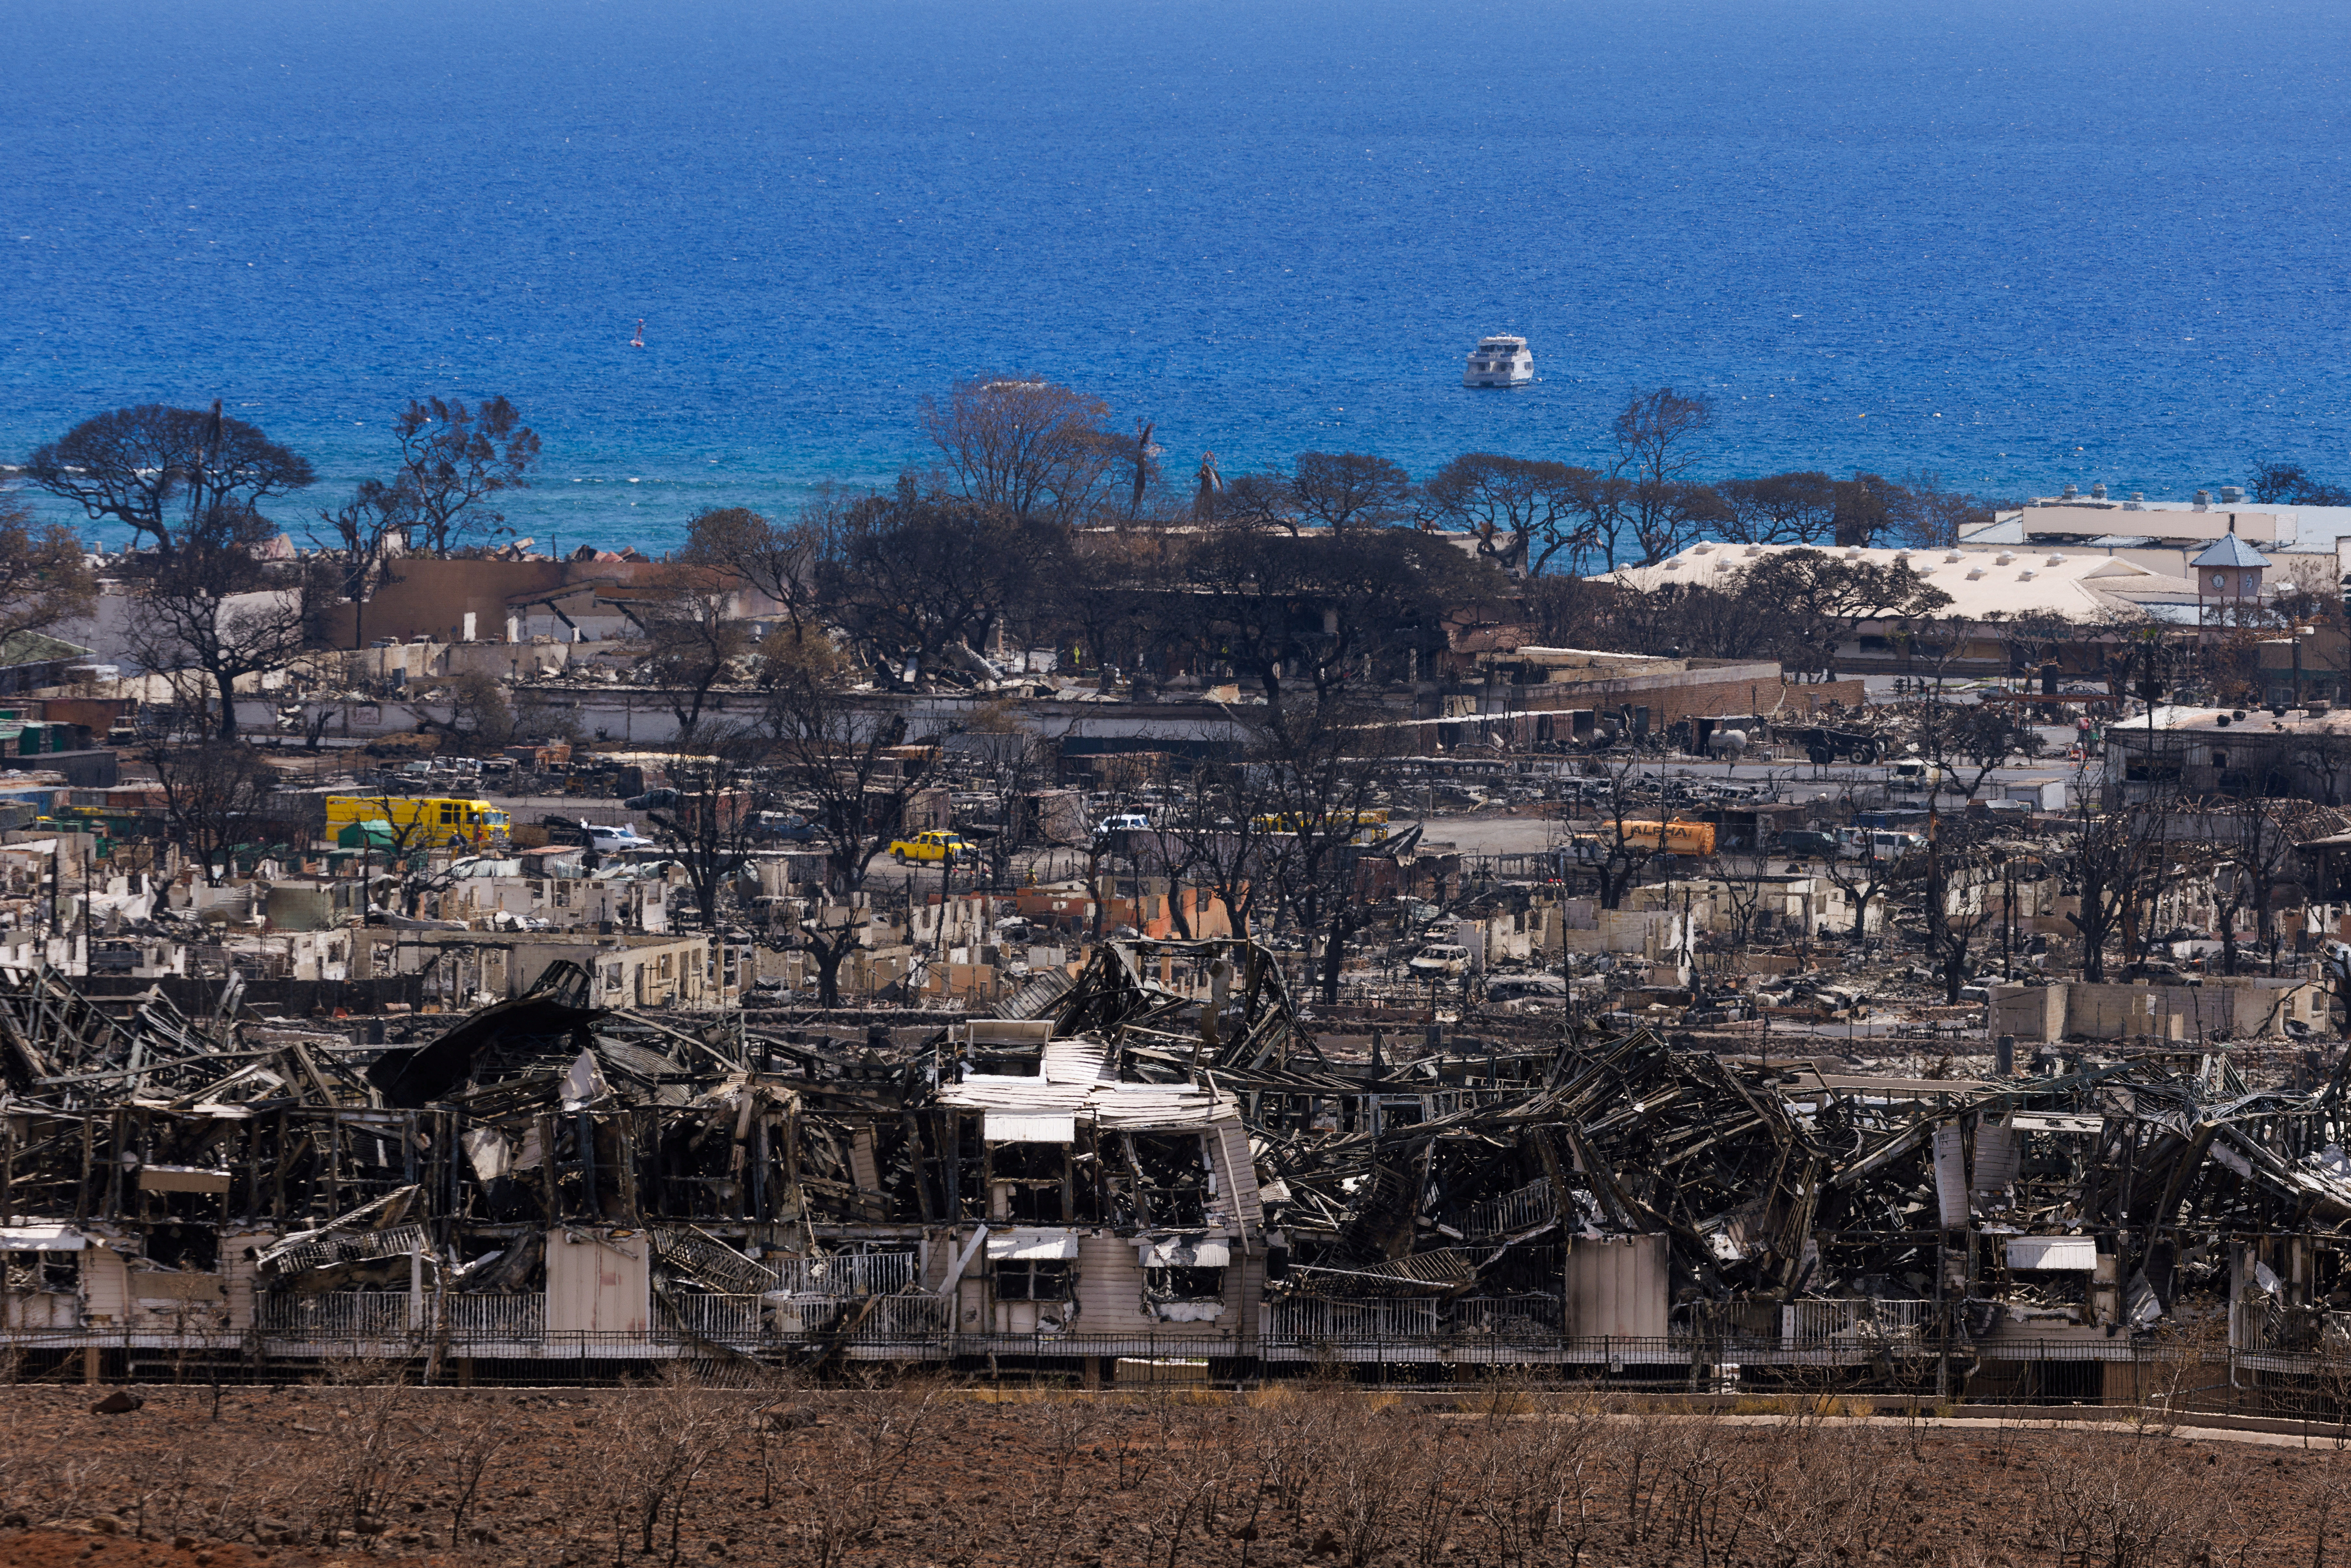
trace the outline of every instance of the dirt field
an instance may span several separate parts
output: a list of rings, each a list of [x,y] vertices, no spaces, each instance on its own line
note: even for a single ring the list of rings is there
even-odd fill
[[[2351,1521],[2351,1453],[2182,1439],[2126,1428],[2058,1431],[1792,1422],[1761,1425],[1593,1408],[1530,1414],[1531,1397],[1504,1394],[1486,1407],[1437,1411],[1354,1390],[1305,1387],[1215,1404],[1171,1396],[1036,1396],[998,1404],[936,1384],[870,1390],[674,1386],[566,1394],[320,1386],[210,1392],[157,1390],[132,1414],[93,1416],[84,1389],[0,1388],[0,1563],[54,1568],[292,1568],[373,1556],[456,1564],[626,1564],[647,1562],[1182,1568],[1182,1564],[1687,1564],[1691,1568],[1844,1568],[1916,1562],[1960,1568],[2325,1567]]]

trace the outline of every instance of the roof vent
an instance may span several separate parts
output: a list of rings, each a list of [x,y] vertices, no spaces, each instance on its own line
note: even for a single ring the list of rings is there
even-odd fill
[[[1970,570],[1966,575],[1967,580],[1972,581],[1980,580],[1985,574],[1984,569],[1979,567]]]
[[[2226,505],[2234,505],[2242,501],[2243,493],[2241,487],[2231,486],[2220,486],[2219,493],[2220,500]]]
[[[2035,574],[2032,570],[2029,569],[2020,572],[2017,580],[2022,581],[2027,581],[2032,580]]]
[[[1847,560],[1853,560],[1860,559],[1862,551],[1856,547],[1848,547],[1844,556]]]
[[[2053,567],[2063,564],[2066,559],[2062,553],[2053,553],[2046,558],[2045,565]]]
[[[2209,508],[2211,499],[2210,494],[2208,490],[2199,489],[2194,493],[2193,503],[2193,510],[2203,511]]]
[[[1760,545],[1750,544],[1744,550],[1744,557],[1751,559],[1761,555],[1762,549]]]
[[[1705,555],[1710,553],[1714,548],[1710,543],[1701,542],[1694,547],[1692,553],[1696,555]]]
[[[1994,565],[2004,566],[2013,563],[2015,557],[2012,552],[2002,552],[1996,557]]]
[[[2093,485],[2090,494],[2094,499],[2105,499],[2107,496],[2106,486],[2102,483]]]
[[[2078,497],[2078,490],[2076,486],[2069,483],[2064,486],[2062,492],[2062,499],[2074,499]]]
[[[1946,553],[1943,559],[1948,563],[1956,563],[1962,559],[1961,553],[1955,550]]]

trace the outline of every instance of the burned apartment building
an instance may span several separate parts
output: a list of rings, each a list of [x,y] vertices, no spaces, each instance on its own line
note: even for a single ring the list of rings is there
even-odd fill
[[[0,1220],[5,1342],[20,1364],[99,1377],[212,1364],[254,1374],[357,1356],[416,1360],[432,1377],[530,1375],[687,1357],[1012,1367],[1113,1379],[1176,1365],[1268,1375],[1323,1365],[1438,1380],[1502,1365],[1709,1389],[1843,1382],[1966,1396],[2053,1389],[2089,1397],[2136,1387],[2157,1353],[2205,1346],[2245,1385],[2312,1386],[2344,1353],[2351,1313],[2351,1162],[2342,1152],[2344,1072],[2298,1065],[2293,1083],[2253,1084],[2220,1052],[2096,1061],[2051,1048],[1990,1077],[1855,1071],[1818,1058],[1717,1055],[1652,1034],[1533,1026],[1343,1049],[1300,1020],[1274,956],[1242,943],[1110,943],[1074,979],[1028,988],[1002,1017],[855,1039],[750,1029],[739,1012],[688,1020],[600,1007],[584,971],[559,962],[529,991],[406,1040],[359,1040],[325,1024],[192,1019],[157,996],[100,1005],[46,971],[0,992]],[[1154,977],[1175,953],[1198,985]]]

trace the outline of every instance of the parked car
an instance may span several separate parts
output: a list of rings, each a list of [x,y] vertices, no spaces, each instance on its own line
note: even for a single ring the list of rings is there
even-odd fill
[[[1555,974],[1539,973],[1489,977],[1486,986],[1486,996],[1489,1003],[1499,1004],[1518,1001],[1563,1001],[1569,992],[1566,980]]]
[[[756,839],[805,843],[811,841],[818,836],[816,827],[799,813],[762,811],[751,828],[751,836]]]
[[[950,863],[972,852],[972,845],[954,831],[935,830],[918,833],[912,838],[893,841],[888,848],[889,854],[900,864],[936,862]]]
[[[1459,976],[1468,970],[1469,956],[1466,947],[1456,944],[1438,943],[1426,946],[1406,964],[1407,969],[1425,978]]]
[[[1096,837],[1107,837],[1115,832],[1148,831],[1151,825],[1148,816],[1139,812],[1124,812],[1103,817],[1095,829]]]
[[[578,826],[588,846],[597,851],[606,852],[652,847],[655,841],[636,833],[632,823],[616,826],[589,823],[583,821]]]
[[[635,811],[674,809],[680,799],[677,789],[664,787],[652,789],[626,800],[622,802],[624,809]]]
[[[1908,755],[1891,761],[1888,769],[1889,782],[1896,788],[1914,789],[1931,789],[1939,787],[1945,781],[1946,772],[1938,766],[1915,755]]]

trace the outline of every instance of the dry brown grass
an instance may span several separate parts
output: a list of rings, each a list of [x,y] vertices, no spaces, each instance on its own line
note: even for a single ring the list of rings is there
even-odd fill
[[[591,1394],[433,1389],[349,1380],[268,1393],[158,1390],[131,1416],[92,1416],[82,1389],[0,1389],[0,1510],[16,1529],[111,1518],[127,1537],[231,1542],[329,1558],[431,1557],[451,1565],[591,1568],[747,1561],[842,1568],[921,1563],[959,1568],[1184,1568],[1192,1564],[1348,1564],[1352,1568],[1575,1568],[1620,1563],[1753,1568],[2324,1568],[2351,1510],[2351,1458],[2323,1439],[2307,1452],[2185,1440],[2140,1427],[1952,1433],[1914,1420],[1844,1425],[1807,1397],[1758,1424],[1640,1408],[1631,1400],[1558,1401],[1502,1381],[1439,1410],[1324,1379],[1209,1402],[1181,1387],[1096,1399],[1071,1393],[980,1404],[935,1378],[823,1385],[736,1375],[716,1383],[685,1375]]]

